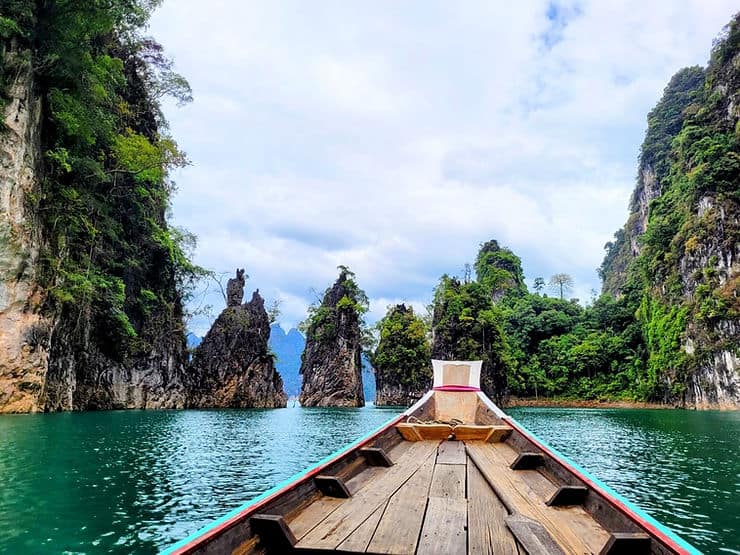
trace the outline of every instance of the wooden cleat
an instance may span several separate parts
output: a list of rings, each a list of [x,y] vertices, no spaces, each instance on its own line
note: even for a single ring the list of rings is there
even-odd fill
[[[261,542],[270,553],[284,553],[292,551],[293,547],[298,541],[281,515],[262,514],[254,514],[249,521],[253,532],[259,536]]]
[[[393,463],[383,449],[379,448],[363,448],[359,450],[359,454],[363,456],[369,466],[376,466],[389,467],[393,465]]]
[[[641,533],[620,533],[612,533],[607,543],[601,551],[599,555],[648,555],[651,551],[651,538],[647,534]]]
[[[320,475],[314,476],[314,481],[318,489],[326,496],[340,498],[347,498],[351,497],[351,493],[342,479],[336,476]]]
[[[558,488],[558,489],[547,502],[547,505],[552,506],[559,506],[582,505],[588,492],[587,487],[579,486],[566,485]]]
[[[514,470],[532,470],[537,468],[543,464],[544,458],[541,452],[521,452],[509,467]]]

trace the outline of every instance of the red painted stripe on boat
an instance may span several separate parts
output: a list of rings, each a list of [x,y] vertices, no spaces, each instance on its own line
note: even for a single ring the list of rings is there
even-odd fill
[[[334,457],[322,465],[316,467],[300,478],[288,484],[284,487],[258,502],[247,507],[241,512],[195,539],[190,543],[185,545],[174,551],[171,555],[184,555],[192,553],[198,548],[203,546],[228,529],[242,521],[251,514],[299,484],[310,479],[354,450],[360,448],[373,440],[406,417],[405,413],[400,415],[375,433],[358,444],[341,451]]]
[[[481,391],[479,387],[460,385],[445,385],[432,388],[435,391],[470,391],[474,392]]]
[[[592,489],[598,491],[613,507],[626,516],[635,521],[659,540],[667,547],[682,555],[691,555],[689,551],[676,544],[673,540],[651,524],[643,519],[620,501],[614,498],[596,484],[588,477],[569,465],[536,439],[521,429],[511,417],[507,416],[503,419],[515,429],[544,452],[550,456],[552,460],[573,474]]]

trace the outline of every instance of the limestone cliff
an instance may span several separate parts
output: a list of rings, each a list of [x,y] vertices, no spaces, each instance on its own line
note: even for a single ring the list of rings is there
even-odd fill
[[[364,406],[361,357],[361,313],[366,308],[367,299],[354,281],[352,273],[343,268],[337,281],[325,292],[321,305],[317,307],[309,319],[309,324],[306,335],[306,346],[303,354],[300,372],[303,377],[302,388],[299,400],[302,406],[316,406],[357,407]]]
[[[655,400],[697,407],[740,407],[740,131],[740,14],[727,27],[724,35],[715,45],[706,71],[694,67],[680,71],[671,81],[661,101],[650,114],[648,132],[642,148],[640,171],[630,218],[614,244],[607,244],[607,255],[601,269],[605,291],[626,296],[642,325],[647,353],[648,375],[653,377]]]
[[[0,21],[0,105],[3,120],[0,129],[0,413],[121,408],[171,408],[184,406],[182,375],[185,348],[183,328],[182,295],[195,270],[183,253],[181,233],[168,227],[166,216],[172,187],[167,171],[186,162],[173,141],[161,133],[166,127],[155,94],[163,79],[176,84],[172,92],[188,85],[176,80],[156,41],[141,38],[136,27],[144,25],[150,7],[136,0],[123,11],[114,3],[68,5],[62,10],[27,0],[19,0],[3,6]],[[128,7],[137,12],[138,18],[128,18]]]
[[[48,359],[50,320],[40,313],[45,294],[36,286],[36,271],[38,264],[40,238],[33,214],[28,209],[25,197],[35,189],[40,155],[41,103],[34,90],[33,75],[27,51],[18,48],[15,43],[5,43],[1,51],[2,65],[16,68],[13,78],[7,85],[2,117],[4,128],[0,130],[0,412],[29,412],[43,409],[42,395],[45,384]]]
[[[384,405],[407,406],[411,405],[432,387],[432,378],[430,349],[424,323],[414,312],[413,308],[400,304],[389,308],[388,313],[378,324],[379,342],[372,359],[376,377],[376,397],[375,404],[380,406]]]
[[[227,407],[234,408],[264,408],[285,407],[288,401],[283,388],[283,382],[275,367],[274,358],[269,349],[270,325],[263,299],[256,290],[250,301],[242,304],[244,281],[244,270],[237,270],[237,277],[229,280],[227,291],[227,306],[217,319],[201,343],[195,350],[187,370],[186,383],[188,407],[197,408]]]
[[[671,142],[681,130],[685,119],[691,111],[690,106],[697,101],[704,83],[705,69],[695,66],[682,69],[674,75],[666,87],[661,99],[648,115],[648,126],[639,157],[636,185],[630,200],[630,213],[624,228],[615,233],[614,240],[605,245],[606,255],[599,271],[603,281],[603,291],[615,296],[621,293],[627,282],[629,265],[640,255],[642,248],[641,238],[647,228],[650,203],[661,195],[670,172]]]

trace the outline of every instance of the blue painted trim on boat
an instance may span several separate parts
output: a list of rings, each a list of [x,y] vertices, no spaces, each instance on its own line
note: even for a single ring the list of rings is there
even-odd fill
[[[664,534],[676,543],[680,547],[687,550],[692,555],[704,555],[700,551],[678,535],[672,530],[659,522],[639,507],[614,490],[571,459],[550,445],[524,426],[519,421],[506,414],[506,418],[512,421],[527,434],[535,439],[564,462],[581,473],[592,481],[609,495],[628,507],[634,513]]]
[[[398,419],[398,415],[394,417],[365,435],[328,455],[313,465],[284,480],[261,494],[253,498],[214,521],[201,528],[175,544],[161,551],[159,555],[169,555],[178,549],[184,547],[209,531],[236,516],[250,507],[284,488],[294,482],[299,480],[317,468],[329,462],[340,455],[351,450],[369,438],[378,433]]]

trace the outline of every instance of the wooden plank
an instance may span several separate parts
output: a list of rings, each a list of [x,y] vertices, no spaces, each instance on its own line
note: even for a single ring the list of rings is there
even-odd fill
[[[287,520],[291,530],[298,540],[299,540],[338,507],[342,502],[340,498],[326,497],[320,497],[315,501],[292,518]]]
[[[500,444],[468,443],[466,448],[471,459],[511,513],[519,513],[540,523],[560,546],[568,552],[583,553],[597,553],[604,545],[610,535],[580,507],[548,507],[545,503],[543,497],[530,487],[523,478],[524,474],[538,471],[513,471],[509,468],[510,456],[504,456],[499,450]]]
[[[439,445],[436,463],[439,464],[466,464],[466,456],[464,443],[460,441],[444,441]]]
[[[465,465],[457,465],[445,464],[435,466],[429,494],[430,497],[449,498],[465,498],[466,489],[465,476]]]
[[[466,553],[467,535],[466,531],[467,519],[467,501],[463,498],[448,498],[430,497],[428,503],[417,551],[418,555],[434,554],[445,555]]]
[[[543,455],[538,452],[522,452],[517,457],[510,465],[510,468],[514,470],[532,470],[537,468],[543,464]]]
[[[545,503],[550,506],[562,506],[581,505],[583,504],[588,493],[588,488],[581,486],[564,485],[559,487]]]
[[[388,455],[382,448],[363,448],[359,450],[359,454],[364,457],[369,466],[391,467],[393,464]]]
[[[318,475],[313,478],[316,486],[325,496],[341,498],[348,498],[352,496],[344,481],[340,478],[336,476],[322,475]]]
[[[505,520],[506,524],[517,540],[524,548],[529,555],[565,555],[565,553],[555,541],[541,523],[518,513],[508,516]]]
[[[407,441],[398,441],[400,442],[391,448],[386,450],[391,461],[394,462],[398,460],[408,449],[410,447],[411,443]]]
[[[490,425],[461,424],[454,427],[453,431],[457,440],[462,441],[485,441],[491,434],[494,428]]]
[[[381,467],[367,467],[364,471],[348,480],[344,483],[352,496],[356,494],[360,490],[379,475],[382,474],[385,469]]]
[[[379,475],[369,482],[351,498],[346,500],[324,520],[315,527],[299,541],[298,547],[322,549],[334,549],[341,543],[396,492],[419,468],[426,460],[436,454],[438,443],[425,441],[413,443],[393,467],[386,469]]]
[[[366,551],[369,543],[376,530],[378,523],[386,508],[386,504],[383,504],[377,509],[345,540],[339,545],[338,549],[343,551],[358,552],[362,552]]]
[[[413,424],[405,423],[400,423],[395,426],[400,435],[407,441],[421,441],[422,439],[418,433],[415,426]]]
[[[431,482],[435,466],[434,457],[430,457],[417,471],[412,478],[397,491],[391,498],[368,547],[368,551],[376,553],[414,554],[423,521]]]
[[[436,413],[435,418],[442,421],[448,421],[456,419],[468,424],[474,424],[478,400],[477,394],[473,392],[435,391],[434,396]]]
[[[648,555],[651,551],[651,538],[647,534],[641,533],[613,533],[599,555]]]
[[[231,555],[255,555],[259,553],[264,553],[264,546],[259,546],[259,538],[256,534],[246,540],[231,551]]]
[[[447,440],[452,435],[453,431],[452,426],[445,424],[415,424],[414,426],[417,433],[423,440]]]
[[[492,443],[501,442],[505,441],[511,434],[513,430],[511,427],[503,425],[504,426],[493,426],[493,429],[488,437],[487,441]]]
[[[290,551],[297,541],[294,535],[282,516],[269,514],[254,514],[250,520],[250,525],[253,531],[259,536],[261,544],[265,545],[268,549],[277,552],[285,552]]]
[[[473,463],[469,462],[467,466],[468,514],[468,555],[518,555],[518,550],[513,536],[507,527],[504,520],[508,513],[506,509],[485,480],[478,469]]]

